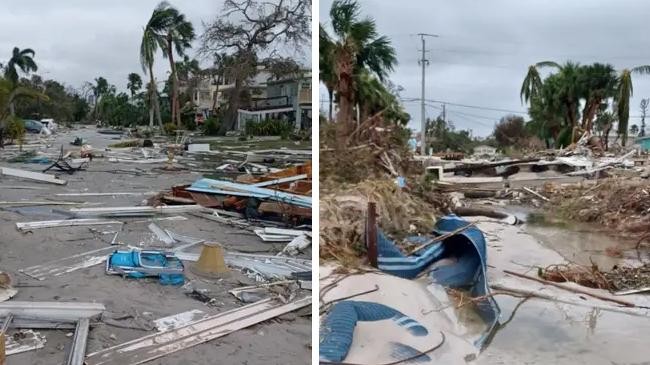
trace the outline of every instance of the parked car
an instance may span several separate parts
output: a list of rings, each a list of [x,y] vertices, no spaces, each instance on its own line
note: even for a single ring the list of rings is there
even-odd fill
[[[32,133],[40,133],[43,128],[43,124],[40,122],[35,120],[31,120],[27,119],[28,120],[24,120],[24,126],[27,132]]]
[[[51,131],[55,133],[58,128],[58,124],[51,118],[47,118],[49,119],[41,119],[41,121],[40,122]]]

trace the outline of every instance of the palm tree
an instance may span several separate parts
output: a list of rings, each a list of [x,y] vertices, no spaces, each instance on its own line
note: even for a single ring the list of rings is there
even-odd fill
[[[185,15],[180,12],[166,2],[161,2],[156,9],[160,11],[162,25],[162,29],[155,29],[154,32],[156,41],[163,51],[163,56],[169,60],[171,72],[172,88],[172,118],[175,119],[177,126],[181,125],[180,108],[178,97],[179,90],[178,77],[174,60],[174,50],[180,56],[184,56],[186,49],[191,48],[191,43],[195,37],[194,29],[192,23],[186,20]]]
[[[622,146],[626,145],[628,133],[628,126],[629,116],[630,100],[633,95],[632,73],[645,74],[650,73],[650,65],[645,65],[643,66],[638,66],[631,69],[625,69],[621,71],[618,81],[615,98],[614,98],[617,106],[616,110],[618,118],[618,134],[623,136],[622,141]]]
[[[93,114],[97,119],[98,108],[101,97],[106,94],[109,90],[109,86],[107,80],[100,76],[94,80],[96,84],[92,85],[92,90],[94,97],[94,105]]]
[[[394,49],[387,37],[378,35],[374,20],[367,18],[360,20],[360,6],[355,0],[334,0],[330,12],[333,33],[336,38],[331,38],[321,26],[319,37],[323,40],[331,53],[334,73],[334,90],[336,91],[339,103],[339,110],[337,118],[341,125],[339,131],[340,137],[349,134],[348,130],[353,120],[353,107],[355,100],[355,90],[354,79],[361,69],[366,69],[383,81],[389,72],[392,71],[397,62]]]
[[[335,67],[335,61],[333,53],[334,45],[321,25],[319,25],[319,78],[324,84],[328,92],[328,121],[333,122],[333,107],[334,89],[336,85],[336,77],[334,69]]]
[[[162,128],[162,122],[158,97],[157,85],[153,73],[153,67],[155,56],[159,46],[160,40],[160,35],[163,34],[169,22],[170,16],[169,4],[166,2],[161,2],[153,11],[151,16],[144,29],[140,49],[140,60],[143,71],[149,74],[150,80],[147,88],[149,93],[149,97],[150,107],[149,112],[150,126],[153,126],[154,113],[156,117],[158,125]]]
[[[219,95],[219,87],[225,79],[227,74],[235,61],[232,56],[226,54],[216,53],[213,56],[213,66],[206,70],[212,78],[212,82],[215,86],[215,90],[213,95],[212,112],[215,113],[217,112],[217,106]]]
[[[142,81],[141,77],[136,73],[129,73],[128,78],[127,89],[129,90],[131,94],[131,98],[135,97],[135,95],[142,87],[143,82]]]
[[[19,76],[18,73],[18,69],[27,74],[30,72],[39,70],[33,58],[35,56],[35,52],[31,49],[25,49],[21,50],[17,47],[14,47],[12,56],[6,66],[4,72],[5,78],[9,80],[15,87],[18,83]]]
[[[17,88],[19,79],[18,70],[19,70],[26,74],[33,71],[37,71],[38,68],[33,58],[35,56],[35,52],[29,48],[21,50],[17,47],[13,48],[12,56],[4,68],[4,72],[5,78],[11,82],[13,88]],[[11,115],[16,115],[13,101],[10,105],[10,111]]]
[[[531,100],[539,95],[540,90],[542,86],[542,81],[537,68],[534,64],[528,67],[528,71],[522,85],[520,93],[520,97],[522,104],[528,104]]]

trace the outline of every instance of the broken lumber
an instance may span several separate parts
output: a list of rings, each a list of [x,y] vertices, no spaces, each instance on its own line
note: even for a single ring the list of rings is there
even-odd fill
[[[251,186],[260,187],[264,187],[282,184],[285,183],[306,179],[308,178],[308,174],[302,174],[300,175],[292,176],[273,180],[256,183],[251,185]]]
[[[191,212],[204,210],[205,208],[199,205],[182,205],[178,206],[143,206],[121,207],[84,208],[73,208],[68,211],[78,216],[120,217],[149,216],[159,214],[175,214]]]
[[[42,281],[48,278],[53,277],[60,276],[77,270],[94,266],[104,262],[106,260],[108,253],[115,250],[113,246],[102,247],[102,248],[82,253],[56,260],[48,262],[44,264],[33,266],[18,271],[37,280]]]
[[[16,177],[29,180],[48,183],[51,183],[59,185],[63,185],[68,184],[66,180],[59,179],[52,175],[36,172],[4,167],[0,167],[0,172],[2,175]]]
[[[522,189],[528,193],[541,199],[549,203],[550,199],[538,193],[531,189],[526,187],[522,187]]]
[[[103,225],[122,224],[122,222],[113,220],[97,219],[70,219],[66,220],[37,221],[29,222],[17,222],[16,225],[17,229],[24,231],[43,228],[58,227],[76,226],[97,225]]]
[[[587,295],[601,300],[613,302],[627,307],[635,307],[637,306],[633,303],[613,298],[608,297],[601,295],[577,288],[568,287],[555,282],[550,281],[541,279],[527,275],[518,273],[508,270],[502,270],[507,274],[534,281],[547,285],[549,285],[572,292],[579,294]]]
[[[9,301],[0,303],[0,317],[4,318],[11,314],[16,318],[22,318],[35,320],[73,322],[83,318],[91,318],[100,314],[105,310],[105,306],[100,303],[68,302],[42,302],[20,301]]]
[[[150,335],[137,339],[87,355],[86,360],[86,365],[106,365],[141,364],[164,356],[229,334],[236,331],[299,309],[311,305],[311,296],[285,304],[272,299],[268,299],[228,311],[196,321],[190,323],[185,326],[169,331]]]

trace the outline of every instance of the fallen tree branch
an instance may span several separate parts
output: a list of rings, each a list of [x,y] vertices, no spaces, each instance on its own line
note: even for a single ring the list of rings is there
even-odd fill
[[[570,288],[554,282],[541,279],[527,275],[518,273],[508,270],[503,270],[504,273],[526,279],[538,282],[547,285],[549,285],[575,293],[587,295],[601,300],[613,302],[627,307],[637,307],[634,303],[629,302],[604,296],[586,291],[578,288]]]

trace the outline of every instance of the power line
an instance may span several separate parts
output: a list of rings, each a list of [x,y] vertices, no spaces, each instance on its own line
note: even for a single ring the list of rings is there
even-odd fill
[[[490,107],[479,106],[475,105],[463,104],[445,101],[439,100],[429,99],[425,99],[425,101],[450,105],[460,107],[476,109],[485,110],[504,112],[514,113],[521,114],[528,114],[524,111],[519,111],[500,108]],[[402,98],[401,101],[410,101],[421,100],[416,98]]]

